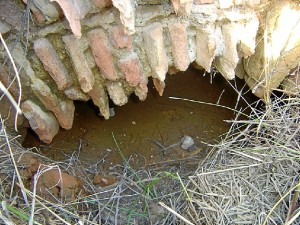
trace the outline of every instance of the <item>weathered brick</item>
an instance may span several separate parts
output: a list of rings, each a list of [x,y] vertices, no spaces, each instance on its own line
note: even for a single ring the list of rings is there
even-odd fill
[[[140,82],[143,75],[143,71],[138,57],[136,53],[133,53],[131,54],[125,58],[120,60],[120,67],[123,73],[124,73],[125,79],[130,86],[133,87],[137,86]]]
[[[175,23],[171,23],[168,28],[170,33],[172,50],[172,54],[174,58],[175,67],[181,71],[185,71],[188,67],[190,63],[188,48],[188,41],[187,37],[186,24],[180,23],[181,22],[177,22]]]
[[[243,59],[240,59],[235,70],[235,74],[238,78],[243,79],[246,74],[246,72],[243,65]]]
[[[39,22],[43,22],[47,21],[47,23],[49,23],[55,21],[59,18],[62,13],[61,10],[57,4],[49,2],[49,0],[31,0],[30,8],[32,12],[36,18]],[[27,4],[27,0],[23,0],[26,4]]]
[[[194,0],[194,4],[198,5],[205,4],[212,4],[213,2],[213,0]]]
[[[111,33],[112,39],[112,43],[115,48],[126,48],[131,49],[132,47],[132,40],[130,35],[125,34],[123,26],[119,25],[114,27],[113,26]]]
[[[202,67],[207,71],[210,72],[211,66],[212,63],[215,57],[216,51],[216,45],[215,34],[215,29],[214,25],[211,25],[204,29],[205,28],[198,28],[196,31],[196,51],[197,49],[196,58],[196,63]]]
[[[22,110],[24,114],[24,115],[28,120],[31,127],[37,135],[38,135],[40,140],[46,143],[51,143],[52,140],[54,136],[58,133],[59,127],[58,123],[54,115],[50,112],[45,112],[37,105],[33,102],[29,100],[26,100],[22,105]]]
[[[80,44],[80,40],[76,39],[73,35],[69,35],[67,36],[63,36],[62,39],[65,44],[66,49],[68,52],[72,61],[73,66],[77,75],[80,86],[82,90],[86,93],[90,91],[93,87],[95,82],[93,74],[91,70],[88,65],[88,63],[86,59],[84,54],[83,49]]]
[[[49,73],[56,83],[59,90],[63,90],[69,87],[73,84],[73,82],[62,62],[50,42],[45,38],[37,39],[34,43],[34,48],[35,52],[43,64],[44,67]]]
[[[102,8],[107,7],[112,5],[112,0],[93,0],[94,5],[98,7],[98,8]]]
[[[107,82],[106,85],[108,93],[111,99],[114,103],[115,104],[119,106],[125,105],[128,101],[128,98],[124,90],[123,86],[121,82]]]
[[[238,50],[239,58],[243,58],[242,57],[246,58],[254,54],[257,43],[256,42],[256,37],[257,31],[259,27],[259,21],[257,17],[255,16],[250,20],[249,21],[244,23],[245,24],[239,24],[238,28],[239,28],[237,32],[244,35],[239,35],[240,42],[239,40],[238,44]]]
[[[181,15],[188,16],[190,13],[193,2],[193,0],[172,0],[172,4],[176,14]]]
[[[74,103],[72,100],[66,99],[64,100],[60,100],[59,102],[59,106],[54,112],[55,115],[61,127],[68,130],[69,129],[71,129],[73,124],[74,118],[75,108]]]
[[[166,74],[168,70],[168,59],[165,51],[163,39],[163,30],[162,25],[158,23],[155,23],[143,29],[143,36],[145,44],[144,47],[146,51],[150,64],[151,67],[154,72],[153,77],[157,78],[161,81],[164,81],[165,79]]]
[[[38,98],[48,110],[52,111],[54,108],[58,107],[58,103],[59,104],[57,96],[53,94],[51,90],[48,85],[38,78],[34,78],[36,79],[32,79],[32,82],[30,86],[32,90]]]
[[[76,37],[76,38],[80,38],[82,34],[81,35],[81,30],[80,19],[82,19],[85,11],[86,9],[82,3],[82,0],[78,0],[76,1],[76,5],[72,2],[74,1],[58,0],[50,0],[50,2],[56,1],[59,4],[63,11],[65,16],[67,19],[70,25],[72,31]]]
[[[107,94],[104,88],[102,83],[100,83],[96,78],[95,83],[95,84],[92,90],[88,93],[92,100],[95,105],[99,107],[100,112],[105,119],[109,119],[110,115],[109,108],[109,102]]]
[[[38,98],[48,110],[53,112],[57,119],[61,127],[65,129],[69,129],[72,127],[74,115],[75,107],[72,100],[63,100],[59,99],[43,81],[37,78],[32,80],[32,82],[31,87],[33,91]]]
[[[160,96],[162,96],[165,88],[165,84],[164,80],[163,82],[158,79],[154,78],[153,81],[153,83],[156,89]]]
[[[135,95],[138,96],[139,100],[144,101],[146,99],[148,91],[148,78],[143,72],[143,75],[140,82],[138,86],[136,86],[135,91]]]
[[[46,20],[44,16],[40,10],[34,5],[35,4],[31,2],[30,6],[30,10],[36,19],[39,23],[45,23]],[[23,0],[24,3],[27,4],[27,0]]]
[[[69,22],[71,29],[74,35],[78,38],[82,37],[81,36],[80,16],[80,14],[73,3],[71,1],[59,0],[50,0],[50,2],[56,1],[60,6],[64,12],[65,17],[66,17]]]
[[[129,0],[112,0],[114,7],[118,9],[120,13],[120,18],[121,22],[124,27],[125,31],[126,34],[130,35],[135,33],[135,1]]]
[[[239,60],[238,55],[237,48],[237,44],[240,40],[239,39],[238,26],[240,26],[236,23],[230,23],[226,24],[223,24],[221,30],[222,28],[222,35],[224,39],[225,47],[222,53],[222,55],[217,57],[214,63],[218,69],[225,78],[229,80],[233,79],[235,76],[235,69]]]
[[[108,40],[106,33],[103,30],[99,29],[95,29],[97,30],[93,30],[88,33],[88,36],[90,40],[90,44],[93,56],[96,63],[100,70],[101,70],[102,74],[105,78],[113,81],[118,79],[118,77],[116,73],[114,64],[113,57],[110,51]]]
[[[89,96],[84,93],[83,93],[81,89],[74,86],[68,89],[64,90],[65,95],[70,99],[73,100],[86,101],[90,99]]]

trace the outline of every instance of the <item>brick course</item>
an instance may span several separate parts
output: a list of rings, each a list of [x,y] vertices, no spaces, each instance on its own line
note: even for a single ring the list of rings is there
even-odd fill
[[[119,25],[114,27],[113,26],[111,33],[112,39],[112,43],[115,48],[126,48],[131,49],[132,47],[132,39],[130,35],[125,34],[123,26]]]
[[[165,50],[164,46],[163,29],[162,25],[159,23],[155,23],[143,29],[143,34],[145,45],[144,47],[146,51],[150,65],[153,71],[153,77],[157,78],[161,81],[164,81],[168,70],[168,59]]]
[[[68,24],[64,19],[53,24],[57,11],[49,21],[46,17],[55,12],[45,11],[45,6],[41,11],[45,17],[47,23],[53,23],[42,28],[32,35],[35,53],[58,87],[51,86],[52,82],[44,81],[47,88],[37,82],[31,88],[38,98],[37,104],[43,105],[38,111],[45,108],[54,113],[56,119],[63,128],[68,129],[72,126],[74,110],[73,100],[79,100],[86,101],[91,98],[94,104],[98,106],[102,115],[107,119],[109,118],[109,97],[116,105],[123,105],[128,102],[128,97],[133,91],[141,101],[146,99],[148,90],[148,78],[152,76],[154,85],[159,94],[162,95],[165,87],[166,74],[186,70],[191,62],[195,60],[198,65],[209,71],[213,62],[223,73],[224,77],[231,80],[235,75],[234,68],[238,59],[250,56],[254,52],[257,18],[253,6],[263,1],[257,0],[171,0],[170,4],[160,5],[160,1],[155,1],[156,5],[147,4],[147,1],[137,1],[135,6],[131,0],[81,0],[75,1],[53,0],[59,3],[60,8],[58,12],[64,11]],[[35,82],[35,74],[41,79],[47,79],[47,72],[42,76],[38,73],[41,69],[39,63],[33,65],[34,72],[30,67],[31,63],[24,63],[24,69],[28,80],[27,84]],[[233,28],[237,23],[250,33],[242,39],[234,35]],[[64,35],[61,40],[56,41],[49,38],[54,32],[57,36]],[[60,55],[65,55],[64,48],[70,57],[65,57],[66,62],[61,60]],[[46,0],[38,0],[49,6],[54,4]],[[20,57],[15,56],[17,64],[22,64]],[[83,26],[85,32],[81,37],[81,25]],[[71,77],[66,68],[71,69]],[[76,77],[72,74],[74,68]]]
[[[90,44],[93,56],[96,63],[102,73],[102,74],[106,79],[111,80],[113,81],[118,79],[115,69],[113,57],[110,51],[110,49],[107,35],[106,35],[105,31],[104,31],[100,29],[89,31],[88,36],[90,40]]]
[[[49,73],[56,83],[59,90],[63,90],[70,87],[73,83],[73,82],[67,71],[67,70],[50,42],[50,41],[45,38],[37,39],[34,43],[34,48],[35,52],[41,61],[44,67]]]
[[[137,55],[133,53],[125,58],[120,60],[120,67],[122,71],[124,74],[125,79],[130,86],[133,87],[137,86],[140,82],[142,77],[143,77],[143,72],[139,59]]]
[[[92,72],[88,65],[88,63],[85,57],[83,49],[80,45],[80,40],[76,39],[74,35],[69,35],[67,36],[63,36],[62,38],[65,44],[65,46],[69,54],[72,61],[72,63],[78,78],[78,81],[82,90],[86,93],[90,91],[93,87],[95,82],[93,73]]]
[[[186,29],[186,25],[182,23],[178,22],[174,23],[169,24],[169,31],[171,39],[172,51],[172,52],[174,59],[175,67],[181,71],[185,71],[188,67],[190,63],[188,45],[187,34]]]

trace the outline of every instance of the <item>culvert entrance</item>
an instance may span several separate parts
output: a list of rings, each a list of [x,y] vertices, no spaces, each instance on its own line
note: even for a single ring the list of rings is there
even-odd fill
[[[212,143],[229,129],[229,124],[224,121],[232,119],[236,116],[233,111],[220,107],[170,99],[169,97],[176,97],[223,105],[233,109],[237,101],[237,93],[222,76],[218,74],[213,78],[208,74],[204,76],[204,72],[190,67],[186,72],[181,72],[174,75],[168,75],[166,81],[166,88],[162,97],[157,93],[152,82],[148,84],[149,91],[147,99],[143,102],[132,96],[127,104],[121,107],[112,106],[116,115],[105,121],[99,114],[98,108],[91,102],[76,102],[76,107],[74,123],[71,130],[60,130],[49,145],[40,142],[38,138],[33,132],[29,132],[24,142],[24,147],[38,147],[42,153],[54,160],[62,160],[73,156],[92,163],[100,162],[106,168],[122,163],[122,159],[116,145],[117,143],[123,155],[127,158],[131,158],[131,163],[139,167],[157,163],[181,159],[199,154],[205,154],[207,143]],[[192,137],[196,144],[189,150],[183,150],[179,144],[184,134]],[[246,104],[240,101],[239,108],[245,108]],[[250,96],[247,101],[255,101],[254,96]],[[243,82],[236,79],[237,84],[241,87]]]

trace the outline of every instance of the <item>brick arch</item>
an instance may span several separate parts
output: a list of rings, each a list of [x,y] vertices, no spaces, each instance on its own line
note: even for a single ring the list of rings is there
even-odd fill
[[[185,71],[192,62],[209,72],[212,67],[216,67],[226,79],[232,79],[236,76],[243,77],[244,70],[239,73],[236,67],[240,68],[242,60],[254,54],[259,23],[255,8],[265,1],[255,0],[173,0],[164,4],[154,0],[133,1],[129,0],[77,0],[75,5],[70,1],[56,0],[32,1],[30,8],[40,26],[35,26],[30,39],[34,51],[27,56],[25,72],[30,79],[30,89],[35,97],[26,96],[22,105],[22,109],[32,128],[39,136],[42,141],[49,143],[58,131],[59,126],[68,129],[72,128],[75,107],[73,101],[77,100],[84,101],[91,99],[106,119],[110,118],[108,102],[109,97],[117,106],[126,104],[131,93],[135,93],[142,101],[146,99],[148,90],[147,85],[149,77],[153,77],[156,88],[161,95],[165,86],[164,82],[168,71]],[[19,43],[13,54],[21,54],[23,48]],[[24,60],[16,63],[24,64]]]

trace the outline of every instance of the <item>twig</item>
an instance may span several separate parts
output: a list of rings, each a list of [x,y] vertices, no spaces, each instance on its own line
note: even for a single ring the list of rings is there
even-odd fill
[[[163,207],[176,216],[182,220],[186,223],[190,225],[194,225],[193,223],[188,220],[172,209],[166,205],[162,202],[159,202],[158,204]]]
[[[22,93],[22,88],[20,79],[18,71],[14,62],[13,57],[12,57],[10,52],[3,38],[1,32],[0,34],[0,38],[3,45],[6,51],[13,66],[18,83],[19,87],[19,91],[18,102],[16,103],[14,99],[12,97],[8,91],[5,91],[6,89],[2,84],[0,81],[0,88],[8,97],[15,108],[16,109],[15,122],[15,129],[17,132],[17,124],[18,114],[22,114],[22,112],[19,106],[20,106],[21,99]]]
[[[247,117],[248,117],[248,115],[237,110],[226,106],[213,103],[205,102],[196,100],[186,99],[188,98],[173,97],[171,96],[168,98],[176,100],[181,100],[195,103],[204,104],[212,106],[214,106],[230,110],[237,113],[241,114]]]
[[[22,180],[16,163],[14,157],[11,147],[10,142],[8,139],[8,136],[6,132],[5,128],[2,127],[2,131],[3,130],[6,141],[9,151],[10,156],[14,166],[14,168],[18,178],[19,184],[22,188],[21,190],[24,200],[27,205],[29,205],[27,197],[26,192],[25,192],[22,190],[26,188],[25,187]],[[2,125],[3,126],[4,126],[4,122],[0,114],[0,121]]]
[[[192,179],[200,176],[215,174],[218,173],[222,173],[230,171],[239,170],[247,168],[256,167],[261,165],[270,164],[273,162],[263,162],[265,163],[260,163],[249,165],[237,167],[224,169],[223,170],[219,170],[208,172],[201,173],[194,176],[193,176],[188,177]]]

